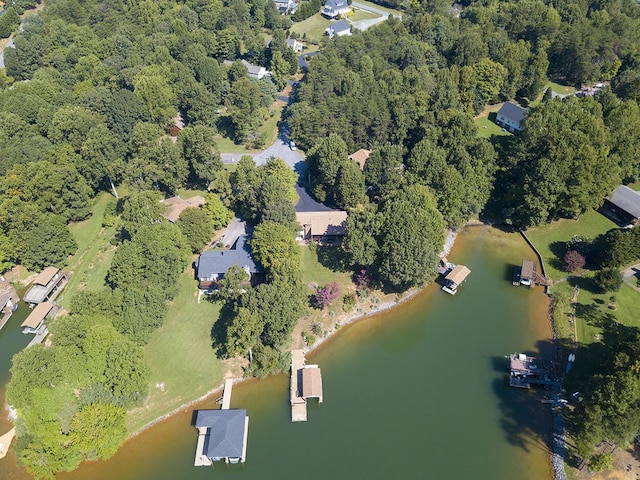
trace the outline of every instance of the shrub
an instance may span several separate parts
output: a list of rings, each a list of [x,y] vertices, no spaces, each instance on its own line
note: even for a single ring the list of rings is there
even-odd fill
[[[597,272],[594,277],[594,282],[597,287],[603,292],[618,291],[622,285],[623,279],[621,273],[615,268],[606,268]]]
[[[602,453],[600,454],[594,455],[589,463],[589,469],[595,472],[599,472],[607,470],[611,470],[613,467],[613,459],[611,453]]]
[[[326,307],[339,297],[340,293],[340,288],[336,281],[332,283],[323,287],[317,287],[314,297],[315,304],[317,308],[323,309]]]
[[[570,272],[574,272],[583,268],[586,262],[585,258],[582,254],[575,250],[569,250],[565,255],[563,259],[564,263],[564,267],[565,271]]]

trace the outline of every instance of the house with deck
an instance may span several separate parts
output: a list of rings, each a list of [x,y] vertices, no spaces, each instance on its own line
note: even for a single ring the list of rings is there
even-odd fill
[[[615,221],[621,225],[638,225],[640,222],[640,192],[636,191],[625,185],[621,185],[614,190],[610,196],[605,199],[605,205],[610,215]]]
[[[46,268],[39,273],[33,281],[31,286],[24,296],[23,300],[33,306],[48,300],[53,300],[65,286],[67,278],[65,272],[55,267],[51,266]]]
[[[505,102],[497,113],[495,122],[500,126],[513,133],[517,131],[521,131],[523,129],[526,110],[514,103],[510,102]]]
[[[196,465],[210,465],[214,462],[224,461],[233,464],[245,461],[246,455],[248,424],[249,419],[245,409],[221,409],[219,410],[198,410],[195,423],[199,436],[196,454]]]
[[[199,282],[199,286],[200,290],[208,290],[220,281],[230,268],[235,265],[243,268],[252,280],[255,275],[264,273],[263,267],[253,259],[246,235],[241,235],[230,250],[212,250],[203,252],[195,262],[196,275]]]
[[[297,237],[299,242],[317,242],[323,245],[337,245],[341,244],[342,240],[347,233],[346,221],[348,216],[346,211],[340,210],[328,210],[324,211],[296,211],[296,219],[301,227]]]
[[[327,0],[322,9],[321,14],[326,17],[332,19],[338,18],[340,16],[346,16],[351,10],[351,6],[349,5],[347,0]]]

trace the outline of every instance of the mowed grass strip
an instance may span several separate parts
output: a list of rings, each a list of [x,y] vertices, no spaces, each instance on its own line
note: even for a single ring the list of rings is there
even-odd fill
[[[79,247],[75,255],[70,258],[68,268],[72,273],[68,284],[62,294],[57,300],[64,310],[69,308],[71,298],[77,292],[84,289],[97,290],[104,286],[104,281],[116,248],[110,244],[110,240],[114,237],[116,230],[115,226],[103,228],[102,223],[106,206],[109,200],[113,198],[110,194],[103,192],[97,198],[90,217],[86,220],[74,223],[68,227]]]
[[[584,236],[593,240],[599,235],[604,233],[613,228],[617,228],[617,225],[606,217],[594,210],[590,210],[580,216],[577,220],[567,219],[562,219],[544,226],[528,229],[526,234],[536,247],[544,259],[547,275],[556,280],[567,277],[568,273],[561,269],[563,259],[558,257],[553,251],[559,252],[564,250],[564,244],[576,235]]]
[[[291,31],[295,33],[300,37],[305,35],[304,39],[314,42],[319,42],[325,34],[325,31],[331,22],[330,20],[324,17],[319,13],[317,13],[301,22],[294,23],[291,28]]]
[[[193,270],[190,266],[179,278],[179,293],[171,304],[163,325],[153,333],[151,340],[144,348],[145,359],[151,370],[149,396],[144,406],[129,413],[127,420],[127,425],[130,432],[134,432],[156,419],[173,411],[182,405],[198,398],[220,385],[223,381],[225,366],[222,360],[218,359],[212,346],[211,330],[220,313],[220,304],[210,302],[204,297],[197,304],[197,281],[193,279]]]

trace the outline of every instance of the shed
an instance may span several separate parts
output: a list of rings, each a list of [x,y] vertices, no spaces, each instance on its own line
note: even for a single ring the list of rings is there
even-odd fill
[[[235,409],[231,410],[198,410],[195,425],[205,435],[202,452],[198,452],[213,461],[225,460],[234,463],[244,461],[246,452],[246,438],[248,427],[248,419],[245,409]]]
[[[54,306],[52,303],[46,302],[42,302],[36,306],[27,318],[23,322],[20,326],[25,327],[22,333],[35,333],[42,324],[49,313],[50,313]]]

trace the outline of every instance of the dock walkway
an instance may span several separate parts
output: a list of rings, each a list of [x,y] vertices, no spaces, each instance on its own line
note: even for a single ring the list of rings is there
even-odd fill
[[[292,421],[294,422],[307,421],[307,412],[306,403],[300,392],[300,370],[305,366],[305,357],[303,349],[296,349],[292,351],[291,377],[290,388],[290,401],[292,409]]]
[[[0,437],[0,459],[4,458],[8,451],[10,445],[15,435],[15,428],[12,428],[11,430]]]
[[[231,396],[233,384],[233,379],[227,378],[225,380],[223,392],[221,409],[226,410],[230,408]]]
[[[36,333],[34,337],[27,346],[26,348],[28,348],[44,341],[49,332],[47,327],[44,324]]]

